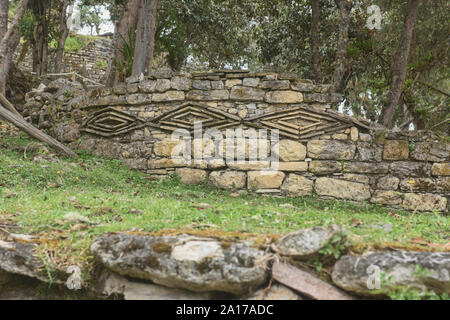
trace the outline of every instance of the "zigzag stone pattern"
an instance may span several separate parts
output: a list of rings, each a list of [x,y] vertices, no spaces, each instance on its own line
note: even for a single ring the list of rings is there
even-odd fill
[[[115,87],[92,90],[86,104],[81,106],[83,117],[81,128],[83,139],[72,143],[71,147],[92,150],[98,154],[121,159],[132,168],[142,170],[156,179],[177,173],[185,183],[209,183],[218,187],[244,189],[248,192],[293,196],[317,195],[321,197],[357,201],[367,201],[391,207],[415,211],[448,211],[450,187],[450,173],[449,166],[450,144],[427,132],[394,132],[375,127],[367,120],[347,116],[332,109],[340,100],[340,96],[331,92],[331,85],[315,85],[312,81],[299,79],[295,74],[284,74],[215,70],[210,72],[187,74],[157,71],[144,80],[128,79],[127,83]],[[267,148],[258,146],[258,154],[268,155],[278,149],[279,163],[277,170],[261,174],[260,170],[274,167],[272,158],[252,160],[250,151],[258,144],[249,136],[232,141],[233,160],[217,157],[223,154],[224,146],[210,141],[197,144],[194,128],[201,123],[203,131],[211,129],[221,132],[228,147],[226,132],[230,130],[255,131],[278,132],[280,141],[274,142],[267,139]],[[179,141],[172,141],[172,134],[181,129],[190,135],[184,148],[190,143],[193,150],[212,150],[212,159],[197,159],[194,151],[189,161],[184,157],[173,157],[173,151],[180,147]]]

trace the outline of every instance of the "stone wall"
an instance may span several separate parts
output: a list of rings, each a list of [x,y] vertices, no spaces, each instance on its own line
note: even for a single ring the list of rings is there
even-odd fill
[[[111,52],[111,39],[104,37],[106,38],[96,38],[91,41],[89,41],[87,45],[78,51],[65,51],[63,59],[63,65],[62,72],[75,72],[87,77],[92,80],[99,82],[105,74],[106,68]],[[22,70],[28,72],[32,72],[32,57],[31,52],[17,65]],[[53,64],[49,62],[49,73],[53,72]],[[55,57],[54,53],[50,54],[49,61],[51,62]],[[16,50],[17,56],[21,50]]]
[[[40,93],[28,94],[25,114],[40,124],[48,124],[47,116],[65,119],[70,112],[71,125],[57,125],[55,131],[56,137],[76,148],[90,150],[97,154],[121,159],[132,168],[140,170],[154,177],[164,177],[170,174],[178,174],[185,183],[207,183],[223,188],[292,196],[303,196],[316,194],[320,197],[369,202],[414,211],[448,211],[448,203],[450,179],[449,161],[450,145],[447,140],[439,139],[430,132],[394,132],[375,127],[363,119],[355,119],[334,111],[330,107],[341,98],[330,92],[330,85],[314,85],[310,80],[302,80],[291,74],[281,74],[220,71],[188,75],[169,72],[159,72],[144,80],[129,79],[127,83],[114,88],[95,89],[83,96],[83,89],[69,98],[64,92],[68,85],[51,84]],[[200,142],[194,129],[200,122],[205,129],[215,129],[221,136]],[[62,105],[60,113],[52,113],[47,110],[53,98]],[[240,128],[245,136],[232,139],[226,135],[229,130],[237,134]],[[268,134],[267,138],[255,140],[254,131],[259,135],[265,130]],[[181,130],[188,136],[173,141],[173,137]],[[270,137],[278,129],[279,141],[272,141]],[[191,150],[188,160],[179,150]],[[230,152],[235,156],[225,159],[223,155]],[[251,158],[255,151],[264,157]],[[44,96],[50,91],[54,96]],[[279,165],[273,160],[279,157]]]

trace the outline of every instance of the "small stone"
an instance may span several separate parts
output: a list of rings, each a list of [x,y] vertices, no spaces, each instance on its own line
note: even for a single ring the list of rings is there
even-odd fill
[[[230,89],[235,86],[241,86],[242,84],[242,80],[240,79],[228,79],[227,81],[226,79],[225,86],[226,88]]]
[[[350,160],[354,158],[355,154],[356,148],[354,144],[348,141],[324,140],[310,140],[307,145],[308,153],[308,157],[315,159],[332,160]]]
[[[175,90],[182,91],[186,91],[191,89],[192,85],[192,80],[186,77],[173,77],[171,80],[171,88]]]
[[[230,98],[230,99],[240,101],[263,101],[265,93],[264,90],[247,87],[238,86],[234,86],[231,91]]]
[[[430,164],[418,162],[399,161],[391,163],[390,168],[391,173],[397,176],[408,177],[422,177],[430,175]]]
[[[409,145],[407,141],[397,140],[386,140],[385,142],[383,155],[383,159],[386,160],[407,160],[409,156]]]
[[[258,78],[244,78],[243,81],[243,86],[251,87],[255,87],[259,85],[260,79]]]
[[[240,189],[245,188],[246,184],[246,175],[244,172],[232,171],[215,171],[210,174],[209,179],[210,183],[220,188],[227,189]]]
[[[211,88],[215,90],[220,90],[225,88],[223,81],[211,81]]]
[[[308,163],[306,162],[278,162],[278,169],[281,171],[292,171],[303,172],[308,170]]]
[[[278,149],[278,153],[280,160],[289,162],[290,161],[303,161],[306,157],[306,147],[302,144],[298,142],[291,140],[281,140],[273,147],[273,151]]]
[[[399,193],[392,191],[379,190],[375,191],[371,199],[371,202],[386,205],[398,205],[402,203],[402,199]]]
[[[360,173],[380,174],[384,174],[388,173],[389,169],[389,164],[387,163],[380,163],[360,162],[346,162],[343,167],[343,171],[345,172]]]
[[[446,210],[447,204],[447,199],[439,195],[433,194],[422,194],[406,193],[403,203],[403,207],[408,210],[421,211],[433,211],[435,210],[442,211]]]
[[[164,92],[171,89],[171,81],[167,79],[157,79],[156,81],[156,85],[155,87],[156,91],[163,92]]]
[[[182,91],[167,91],[167,92],[159,94],[157,93],[153,94],[153,99],[152,97],[153,102],[173,101],[181,101],[185,100],[185,93]]]
[[[357,141],[359,138],[359,131],[356,127],[352,127],[350,131],[350,137],[352,141]]]
[[[431,174],[434,176],[450,176],[450,164],[448,163],[434,163],[431,168]]]
[[[154,145],[154,152],[156,156],[163,157],[178,157],[182,156],[184,150],[185,144],[182,140],[173,140],[168,138],[161,141],[156,142]]]
[[[387,190],[397,190],[400,181],[397,177],[391,176],[387,176],[380,178],[377,183],[377,187],[378,189]]]
[[[369,186],[359,183],[351,182],[337,179],[327,178],[323,177],[316,180],[315,186],[315,190],[318,195],[334,197],[340,199],[345,199],[359,201],[363,201],[368,199],[371,197],[370,190]]]
[[[276,189],[280,187],[284,179],[285,175],[283,172],[274,172],[266,171],[268,172],[260,171],[249,171],[248,174],[248,189]]]
[[[312,161],[309,166],[309,171],[319,175],[322,174],[327,174],[341,172],[342,170],[342,163],[335,161]]]
[[[280,90],[289,89],[290,87],[290,81],[288,80],[274,80],[272,81],[263,81],[259,86],[260,88],[267,89],[275,89]]]
[[[203,183],[207,181],[207,172],[203,170],[186,168],[178,168],[180,169],[176,169],[176,173],[180,178],[183,183],[188,184],[193,184],[195,185]]]
[[[439,162],[447,160],[449,156],[450,152],[450,143],[426,142],[419,142],[415,143],[413,151],[411,153],[411,157],[416,160],[421,161],[428,161]]]
[[[220,100],[228,100],[229,98],[229,94],[228,90],[190,90],[186,95],[186,99],[191,100],[209,101]]]

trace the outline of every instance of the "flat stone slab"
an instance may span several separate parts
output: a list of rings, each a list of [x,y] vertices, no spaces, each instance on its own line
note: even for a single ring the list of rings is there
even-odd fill
[[[117,234],[109,234],[96,237],[91,249],[96,258],[108,268],[121,275],[139,279],[150,280],[157,284],[173,288],[181,288],[196,292],[220,291],[240,295],[250,293],[266,282],[268,277],[267,260],[264,252],[255,248],[252,242],[221,242],[215,239],[194,237],[186,235],[174,236],[163,236],[159,237],[143,235]]]
[[[275,280],[301,293],[306,296],[316,300],[353,300],[353,298],[339,289],[316,277],[308,272],[299,269],[291,265],[280,262],[274,262],[272,269],[272,275]]]
[[[416,288],[420,290],[425,288],[439,294],[445,293],[450,294],[450,252],[434,252],[436,253],[425,252],[391,251],[393,252],[369,252],[361,256],[344,256],[335,264],[332,277],[334,283],[347,291],[362,295],[379,295],[380,292],[387,293],[394,287]],[[382,282],[383,278],[388,280]]]

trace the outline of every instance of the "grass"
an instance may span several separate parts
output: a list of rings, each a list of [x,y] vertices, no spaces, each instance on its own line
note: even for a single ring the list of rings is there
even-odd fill
[[[32,160],[32,155],[49,156],[46,149],[38,146],[23,135],[0,123],[0,237],[2,233],[1,220],[12,222],[21,228],[20,232],[35,234],[46,240],[41,243],[47,254],[46,258],[52,260],[52,255],[61,255],[68,264],[81,264],[82,259],[89,260],[89,248],[95,236],[107,232],[129,231],[142,232],[157,232],[168,229],[202,233],[210,235],[234,235],[253,234],[257,236],[272,237],[303,228],[336,224],[344,226],[347,230],[354,251],[361,251],[371,248],[395,247],[419,250],[447,250],[450,239],[450,217],[434,212],[412,214],[408,212],[390,210],[379,206],[330,200],[319,200],[315,197],[289,198],[244,194],[238,195],[233,191],[221,190],[207,185],[195,186],[182,185],[176,177],[161,181],[151,180],[144,174],[127,169],[120,161],[83,154],[75,159],[61,159],[57,162]],[[392,225],[392,231],[385,231],[382,225]]]

